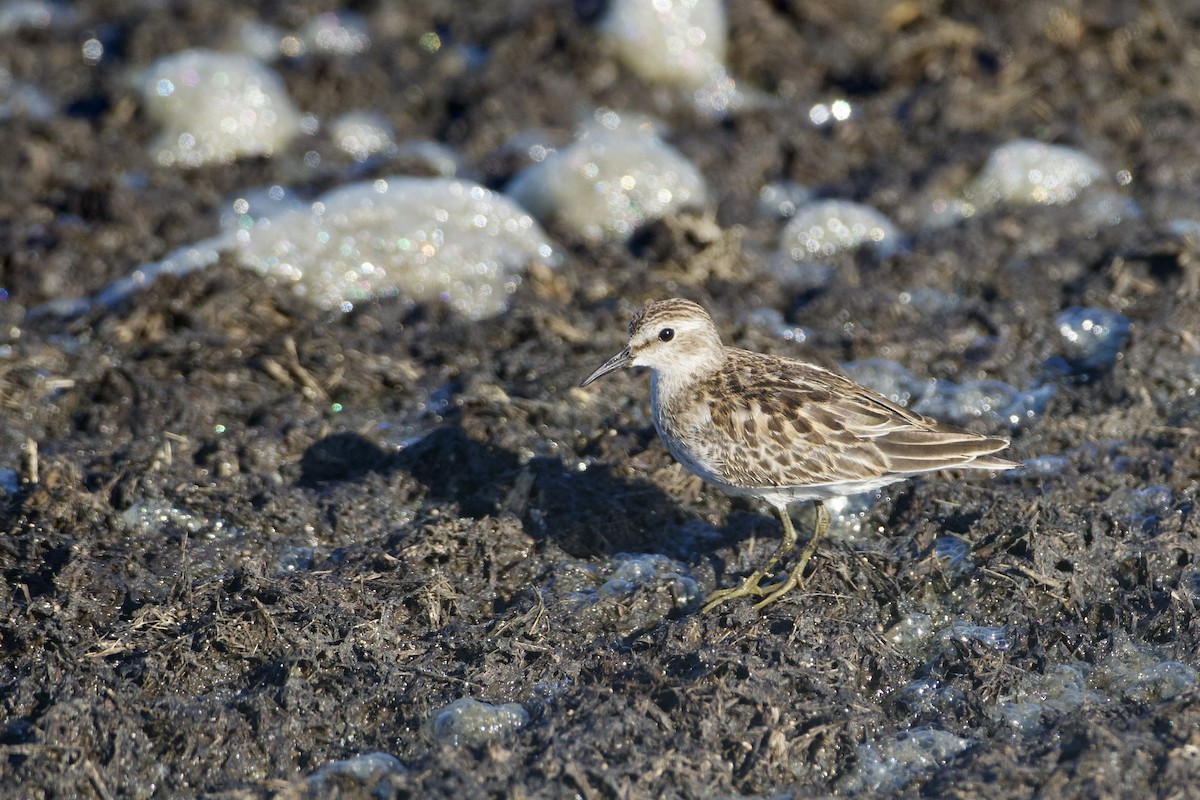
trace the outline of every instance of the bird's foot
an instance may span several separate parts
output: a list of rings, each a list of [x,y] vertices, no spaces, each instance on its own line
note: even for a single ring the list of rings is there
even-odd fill
[[[710,611],[726,601],[743,597],[757,597],[762,599],[753,606],[759,611],[776,602],[789,592],[803,584],[802,574],[808,558],[804,560],[793,568],[786,579],[763,585],[759,582],[768,575],[760,569],[746,578],[741,585],[735,588],[715,591],[707,599],[701,613]]]
[[[719,605],[727,601],[743,597],[762,597],[769,594],[773,594],[774,584],[766,586],[760,586],[761,580],[769,574],[761,570],[757,570],[744,580],[740,586],[728,589],[718,590],[709,595],[702,609],[702,613],[710,611]]]
[[[803,569],[803,564],[799,570],[793,570],[785,580],[774,583],[766,587],[760,587],[764,592],[764,598],[755,604],[754,608],[759,611],[781,599],[784,595],[803,584],[799,574]]]

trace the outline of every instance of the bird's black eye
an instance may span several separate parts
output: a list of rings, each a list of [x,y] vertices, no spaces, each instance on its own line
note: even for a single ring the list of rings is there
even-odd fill
[[[674,336],[674,330],[671,328],[665,328],[660,331],[659,336],[660,341],[664,342],[668,342],[672,340]]]

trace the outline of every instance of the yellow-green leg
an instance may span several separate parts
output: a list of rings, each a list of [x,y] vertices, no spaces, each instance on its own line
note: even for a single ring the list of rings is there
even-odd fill
[[[755,606],[760,609],[780,598],[783,594],[799,585],[804,568],[815,550],[817,541],[825,532],[829,524],[829,514],[820,501],[816,501],[817,519],[813,537],[801,555],[797,566],[793,568],[787,579],[779,583],[761,586],[761,580],[771,574],[771,569],[788,553],[794,548],[797,536],[786,507],[777,508],[783,527],[783,540],[765,564],[750,575],[738,587],[715,591],[708,598],[701,612],[706,612],[729,600],[749,596],[766,598]]]
[[[778,509],[783,526],[783,539],[768,561],[746,578],[739,587],[714,591],[707,599],[701,612],[706,612],[729,600],[748,596],[761,597],[771,592],[773,587],[761,587],[759,584],[761,580],[771,574],[770,570],[781,558],[794,548],[797,537],[786,508]]]
[[[830,516],[822,501],[815,501],[816,521],[812,537],[784,582],[766,587],[769,592],[762,600],[755,605],[756,610],[760,610],[780,599],[783,595],[802,584],[802,578],[805,567],[815,551],[818,541],[827,532],[830,522]]]

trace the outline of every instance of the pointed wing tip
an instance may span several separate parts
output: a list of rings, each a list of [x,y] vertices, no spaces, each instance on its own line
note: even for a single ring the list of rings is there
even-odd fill
[[[963,466],[968,466],[972,468],[1002,470],[1007,470],[1022,467],[1022,463],[994,456],[982,456],[974,459]]]

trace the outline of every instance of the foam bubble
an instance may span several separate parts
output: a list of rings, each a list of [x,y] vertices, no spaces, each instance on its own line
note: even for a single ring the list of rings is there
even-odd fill
[[[780,236],[780,250],[789,255],[796,262],[830,256],[840,251],[870,246],[880,258],[890,257],[903,248],[903,239],[895,225],[882,213],[868,206],[844,200],[824,200],[806,204],[798,208]]]
[[[211,162],[229,162],[246,155],[270,156],[284,148],[301,129],[301,117],[287,94],[282,80],[275,72],[249,56],[194,49],[160,58],[140,73],[138,81],[147,113],[164,127],[150,148],[160,164],[194,167]]]
[[[529,720],[529,714],[520,704],[514,703],[495,705],[470,698],[461,698],[436,712],[430,720],[429,728],[432,739],[453,746],[479,746],[523,727]]]
[[[330,125],[330,134],[339,147],[359,162],[364,162],[373,155],[394,153],[396,148],[394,128],[383,114],[375,111],[358,111],[345,113],[333,120]]]
[[[573,600],[582,607],[604,600],[626,598],[642,588],[658,589],[663,588],[670,593],[677,608],[683,608],[703,597],[696,581],[692,578],[686,565],[660,554],[641,554],[617,553],[603,576],[607,578],[593,589],[589,587],[572,593]]]
[[[309,775],[306,780],[309,788],[323,795],[340,794],[341,785],[344,781],[376,787],[391,776],[400,776],[406,774],[406,768],[397,758],[385,752],[373,752],[330,762]],[[377,788],[372,796],[386,796]]]
[[[726,13],[723,0],[610,0],[606,14],[599,24],[600,34],[626,66],[644,80],[693,91],[693,103],[698,110],[712,116],[721,116],[742,104],[743,100],[725,66],[728,32]]]
[[[560,151],[548,153],[542,162],[526,167],[510,184],[507,191],[543,222],[558,224],[590,240],[625,240],[644,223],[669,215],[682,208],[702,205],[706,198],[705,182],[698,169],[674,148],[662,141],[649,125],[641,120],[634,122],[618,121],[613,128],[602,122],[584,129],[574,144]]]
[[[1028,423],[1041,415],[1056,389],[1050,383],[1023,391],[1001,381],[986,379],[968,381],[961,384],[942,380],[920,380],[900,364],[886,359],[869,359],[864,361],[843,363],[842,367],[849,376],[866,387],[900,404],[923,414],[960,425],[981,419],[994,424],[1005,424],[1015,427]]]
[[[1081,151],[1069,147],[1021,139],[1000,146],[992,153],[981,172],[966,191],[966,197],[985,207],[996,203],[1060,205],[1073,202],[1082,190],[1107,178],[1105,170],[1096,160]]]
[[[365,20],[356,13],[342,10],[324,13],[308,21],[299,32],[299,37],[307,51],[331,55],[355,55],[366,51],[370,45],[369,31]]]
[[[356,301],[396,295],[414,302],[444,302],[454,311],[475,320],[505,311],[525,266],[532,261],[553,265],[553,249],[535,221],[506,197],[466,180],[399,177],[356,183],[329,192],[305,208],[285,208],[276,215],[253,218],[238,236],[241,263],[261,273],[293,284],[298,292],[324,308],[349,310]]]
[[[1114,364],[1128,338],[1130,330],[1130,320],[1118,312],[1109,309],[1089,307],[1071,307],[1060,313],[1056,319],[1061,355],[1068,371],[1079,373],[1096,372],[1107,369]]]
[[[919,728],[898,733],[894,737],[863,744],[857,748],[858,763],[840,786],[841,790],[848,793],[873,792],[892,792],[901,788],[915,777],[934,771],[970,746],[971,741],[945,731],[932,728]]]

